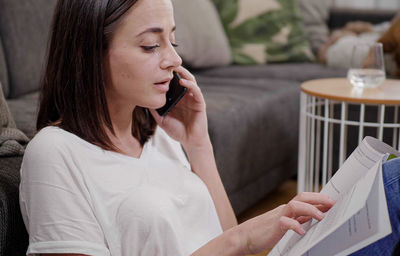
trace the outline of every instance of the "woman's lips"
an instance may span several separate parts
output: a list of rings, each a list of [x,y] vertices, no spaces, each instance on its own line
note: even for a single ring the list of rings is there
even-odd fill
[[[160,91],[161,92],[166,93],[168,91],[169,87],[169,82],[171,81],[166,81],[164,82],[158,83],[154,83],[156,89]]]

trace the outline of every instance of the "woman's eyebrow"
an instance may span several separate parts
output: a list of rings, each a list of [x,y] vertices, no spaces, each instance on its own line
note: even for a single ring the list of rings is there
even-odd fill
[[[135,36],[138,37],[146,33],[160,33],[164,32],[164,29],[160,27],[150,27],[152,28],[148,28],[143,31],[137,35]],[[174,26],[171,31],[172,32],[174,32],[176,30],[176,26]]]

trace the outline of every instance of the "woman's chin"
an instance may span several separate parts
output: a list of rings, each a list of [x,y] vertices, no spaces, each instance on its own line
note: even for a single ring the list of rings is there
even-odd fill
[[[164,95],[163,99],[155,101],[151,104],[148,105],[147,108],[152,109],[157,109],[162,107],[166,104],[166,100]]]

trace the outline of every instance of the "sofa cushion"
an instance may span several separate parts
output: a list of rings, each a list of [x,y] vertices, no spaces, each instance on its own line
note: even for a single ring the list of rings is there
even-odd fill
[[[333,0],[297,0],[299,7],[302,19],[304,23],[307,36],[308,40],[310,41],[313,52],[316,54],[318,53],[318,49],[328,40],[329,34],[329,29],[327,24],[329,16],[329,11],[333,4]]]
[[[16,99],[9,99],[7,102],[18,129],[25,133],[30,139],[35,135],[36,131],[36,121],[38,110],[38,106],[39,92],[33,92],[35,93],[30,93],[20,97]]]
[[[8,76],[7,71],[6,60],[4,54],[3,46],[1,36],[0,39],[0,83],[2,84],[2,88],[4,96],[7,98],[9,94]]]
[[[177,51],[184,61],[185,65],[196,68],[228,65],[232,60],[229,44],[216,10],[213,4],[208,0],[172,0],[174,7],[174,12],[176,23],[176,40],[179,45]]]
[[[207,106],[207,114],[209,122],[209,132],[213,144],[217,165],[228,195],[238,191],[248,184],[255,182],[258,178],[265,175],[271,170],[291,160],[296,161],[297,157],[298,116],[300,87],[298,82],[261,79],[222,78],[197,76],[197,81],[204,95]],[[268,181],[263,185],[273,188],[279,185],[274,183],[278,180],[273,179]],[[283,176],[288,177],[297,171],[293,165]],[[239,162],[233,159],[240,159]]]
[[[3,45],[7,62],[8,73],[9,77],[10,97],[15,97],[39,89],[40,74],[43,66],[47,42],[47,36],[53,11],[56,1],[41,0],[27,1],[3,0],[0,3],[0,33],[2,36]]]
[[[302,82],[313,79],[335,77],[345,77],[348,69],[328,67],[315,63],[284,63],[282,64],[254,65],[245,66],[233,65],[211,69],[207,69],[194,71],[196,74],[200,75],[216,77],[237,78],[250,78],[273,79],[289,80]]]
[[[272,0],[268,1],[262,0],[213,0],[217,7],[223,24],[231,45],[234,63],[241,64],[261,64],[274,62],[303,61],[314,61],[314,56],[311,50],[310,45],[305,35],[297,4],[295,0]]]

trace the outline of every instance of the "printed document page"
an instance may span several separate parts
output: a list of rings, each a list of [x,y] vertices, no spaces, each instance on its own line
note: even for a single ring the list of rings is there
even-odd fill
[[[380,181],[381,174],[378,167],[381,166],[381,162],[388,153],[399,156],[399,153],[389,146],[372,137],[366,137],[358,147],[353,152],[324,188],[320,192],[328,195],[337,201],[336,205],[329,211],[322,222],[313,221],[302,225],[309,232],[303,237],[292,231],[288,231],[278,244],[272,250],[269,255],[271,256],[284,255],[301,255],[315,246],[318,242],[327,245],[329,240],[321,241],[329,235],[333,237],[337,235],[343,236],[339,230],[352,227],[354,231],[360,231],[364,226],[362,221],[366,221],[373,213],[371,207],[375,210],[376,206],[381,204],[382,200],[374,201],[376,196],[381,199],[385,197],[383,184],[374,186],[376,180]],[[367,235],[368,239],[361,239],[360,236],[355,236],[356,232],[351,232],[353,239],[346,240],[353,244],[355,240],[366,241],[358,243],[361,248],[374,241],[384,233],[386,234],[390,228],[390,222],[383,216],[387,215],[386,199],[383,206],[378,209],[386,212],[378,212],[375,214],[383,214],[380,220],[385,219],[385,222],[373,220],[373,222],[377,227],[368,226],[372,221],[366,223],[371,232],[382,229],[383,231],[373,237],[370,233],[361,232]],[[382,192],[376,190],[378,186],[382,186]],[[336,253],[328,254],[326,250],[323,255],[333,255]],[[331,234],[334,230],[338,230],[337,233]],[[371,196],[369,197],[371,189],[372,191]],[[313,250],[317,250],[316,246]]]
[[[372,188],[364,207],[350,218],[336,230],[306,253],[304,255],[309,256],[332,255],[343,256],[348,255],[386,236],[392,232],[391,228],[389,215],[387,207],[381,167],[381,165],[373,167],[377,169],[377,171]],[[365,188],[360,188],[361,192]],[[357,198],[353,198],[354,200],[358,200]],[[349,204],[356,203],[357,202],[353,202]],[[347,218],[347,216],[342,218]]]
[[[356,182],[358,180],[363,177],[370,168],[378,161],[384,158],[388,154],[393,154],[399,157],[399,152],[386,144],[370,136],[364,138],[360,145],[356,148],[339,169],[320,192],[327,195],[333,199],[336,200],[342,192],[349,190]]]

